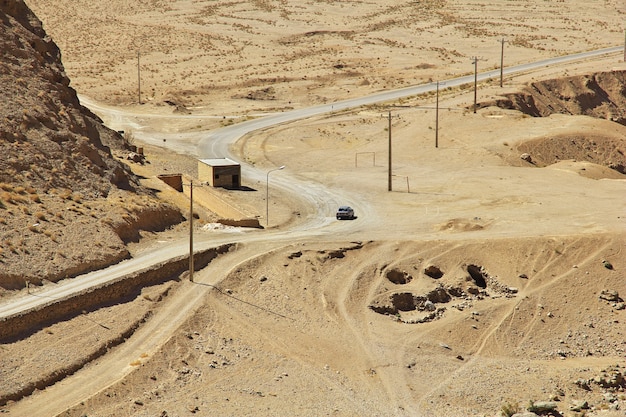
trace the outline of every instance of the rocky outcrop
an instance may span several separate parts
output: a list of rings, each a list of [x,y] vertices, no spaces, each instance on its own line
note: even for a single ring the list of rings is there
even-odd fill
[[[0,62],[0,156],[0,288],[11,289],[24,286],[26,281],[37,283],[44,279],[55,280],[104,266],[129,256],[124,242],[146,223],[153,230],[168,227],[184,218],[170,206],[158,201],[151,190],[143,188],[127,166],[113,157],[111,149],[125,147],[124,139],[116,132],[105,127],[97,116],[81,105],[62,64],[60,50],[43,29],[43,25],[22,0],[0,0],[0,50],[3,56]],[[125,225],[124,236],[117,235],[115,226]],[[158,224],[144,217],[162,219]],[[163,210],[167,213],[162,216],[153,215]]]
[[[601,118],[607,118],[622,124],[626,124],[626,118],[621,110],[626,104],[626,95],[623,89],[624,72],[616,71],[611,71],[580,76],[576,76],[547,80],[531,83],[518,93],[507,94],[506,99],[498,102],[499,107],[516,109],[535,117],[544,117],[557,113],[565,114],[586,115]]]
[[[105,197],[113,186],[129,189],[134,187],[137,182],[126,167],[112,158],[108,146],[123,146],[122,138],[115,132],[105,128],[96,116],[80,104],[76,93],[72,88],[61,61],[61,54],[55,43],[46,35],[41,23],[21,0],[1,0],[0,5],[0,42],[4,57],[0,64],[3,106],[0,121],[0,147],[4,157],[0,163],[0,181],[9,183],[22,182],[44,191],[54,188],[66,188],[86,194],[96,193]]]

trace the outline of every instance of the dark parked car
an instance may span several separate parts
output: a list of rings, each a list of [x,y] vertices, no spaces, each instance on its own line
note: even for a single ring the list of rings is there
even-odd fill
[[[351,207],[347,206],[342,206],[340,207],[339,207],[336,213],[336,217],[338,220],[347,219],[353,219],[355,218],[354,211]]]

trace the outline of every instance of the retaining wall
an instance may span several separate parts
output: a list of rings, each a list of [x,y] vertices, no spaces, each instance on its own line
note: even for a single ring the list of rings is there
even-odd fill
[[[189,262],[189,256],[184,255],[173,259],[116,279],[104,284],[90,288],[70,296],[52,301],[48,303],[20,313],[0,319],[0,342],[8,342],[26,337],[53,323],[75,317],[85,311],[93,311],[103,306],[135,298],[140,294],[143,287],[162,283],[169,280],[176,279],[184,272],[188,270]],[[234,244],[228,244],[194,253],[194,270],[199,270],[205,267],[220,254],[228,252]]]

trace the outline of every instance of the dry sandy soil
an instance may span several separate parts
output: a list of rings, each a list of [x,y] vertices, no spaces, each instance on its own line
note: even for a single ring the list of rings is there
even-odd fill
[[[434,147],[434,96],[416,97],[388,106],[373,106],[273,128],[244,138],[233,148],[242,160],[263,170],[285,164],[288,168],[279,175],[311,185],[322,184],[357,209],[357,220],[334,222],[334,200],[320,207],[305,207],[297,197],[272,189],[272,227],[265,230],[206,230],[199,221],[199,241],[231,239],[242,243],[197,274],[195,285],[184,279],[146,290],[137,300],[101,308],[50,326],[22,340],[1,345],[2,392],[9,392],[53,373],[74,373],[73,365],[125,333],[131,337],[63,381],[3,408],[12,416],[122,416],[251,415],[494,416],[504,407],[525,409],[530,401],[555,400],[562,415],[624,415],[626,328],[624,254],[626,235],[625,177],[607,166],[626,151],[626,128],[610,120],[563,114],[534,119],[514,110],[485,105],[473,115],[471,89],[442,90],[438,149]],[[620,44],[625,10],[622,2],[439,1],[398,4],[394,2],[233,2],[220,5],[204,1],[97,2],[32,0],[28,1],[62,49],[67,71],[79,93],[139,116],[116,117],[105,109],[101,115],[112,128],[131,129],[138,138],[180,136],[176,150],[192,155],[203,132],[237,121],[239,116],[302,107],[471,72],[471,56],[481,57],[480,67],[498,66],[501,36],[505,36],[508,65]],[[504,91],[494,81],[480,87],[480,102],[491,103],[535,80],[624,68],[621,54],[506,80]],[[195,160],[146,146],[148,165],[134,167],[149,181],[166,169],[195,175]],[[229,196],[255,215],[264,215],[263,182],[243,183],[254,191]],[[393,192],[387,192],[387,112],[391,110],[394,145]],[[185,236],[182,230],[147,237],[130,251],[136,253]],[[136,48],[142,49],[143,105],[136,105]],[[303,219],[325,216],[328,225],[312,231],[297,229]],[[593,410],[570,411],[571,405],[586,399]],[[519,158],[524,151],[540,162],[529,163]]]

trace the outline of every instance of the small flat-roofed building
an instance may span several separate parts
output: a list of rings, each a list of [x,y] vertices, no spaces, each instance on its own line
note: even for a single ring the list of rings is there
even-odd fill
[[[213,159],[201,159],[198,163],[198,178],[201,182],[205,182],[213,187],[236,188],[241,188],[241,168],[240,164],[227,158],[215,158]]]

